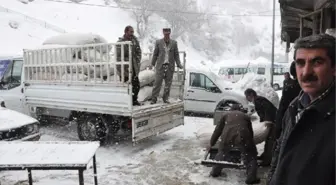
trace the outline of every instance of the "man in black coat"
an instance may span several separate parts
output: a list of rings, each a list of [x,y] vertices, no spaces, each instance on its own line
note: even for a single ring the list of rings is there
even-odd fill
[[[126,26],[124,30],[124,35],[118,39],[118,42],[131,41],[132,43],[131,49],[132,59],[131,64],[132,62],[132,71],[131,78],[132,86],[132,90],[133,98],[132,96],[133,104],[134,106],[138,106],[142,105],[138,100],[138,94],[140,90],[140,82],[138,77],[140,70],[140,65],[142,54],[141,48],[138,40],[135,36],[134,34],[134,30],[132,26]],[[122,68],[120,64],[116,65],[120,78],[121,79],[122,79],[121,75],[125,75],[124,82],[126,82],[129,80],[129,67],[128,65],[124,65],[124,74],[122,74]],[[125,61],[129,61],[129,50],[128,45],[124,45],[124,59]],[[117,62],[121,61],[121,45],[117,45]]]
[[[282,96],[280,100],[279,107],[276,116],[276,138],[277,140],[280,136],[280,135],[282,128],[282,120],[287,109],[290,103],[291,102],[292,102],[294,98],[298,96],[301,90],[301,88],[297,80],[297,78],[295,68],[295,62],[292,62],[291,66],[290,67],[290,72],[293,77],[293,79],[289,78],[284,80],[284,86],[282,92]]]
[[[225,112],[216,127],[214,131],[210,141],[210,145],[208,149],[216,144],[217,140],[220,138],[218,150],[217,154],[214,159],[218,161],[223,161],[225,156],[229,154],[230,150],[238,147],[244,157],[247,173],[247,177],[245,181],[246,184],[250,184],[259,183],[260,179],[257,176],[257,150],[254,142],[252,124],[249,116],[245,114],[242,106],[236,104],[232,106],[230,111]],[[220,175],[222,168],[221,166],[214,166],[211,172],[211,176],[216,177]]]
[[[335,185],[335,75],[336,71],[335,66],[335,38],[329,35],[323,34],[305,37],[296,40],[294,48],[295,49],[294,58],[298,80],[302,90],[298,97],[293,100],[286,112],[282,122],[282,132],[275,149],[268,180],[268,185]]]
[[[255,90],[249,88],[245,90],[245,95],[247,100],[254,103],[256,111],[260,119],[260,122],[266,122],[266,121],[271,123],[273,124],[268,124],[268,127],[270,127],[270,130],[265,142],[264,151],[259,158],[263,161],[259,164],[262,166],[269,166],[271,162],[272,158],[272,154],[273,148],[275,141],[275,129],[274,124],[276,119],[276,115],[277,109],[268,99],[264,98],[266,97],[258,96]]]

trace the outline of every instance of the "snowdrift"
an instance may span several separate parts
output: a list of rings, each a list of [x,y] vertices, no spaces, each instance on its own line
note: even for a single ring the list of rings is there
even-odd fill
[[[279,102],[279,97],[278,95],[270,85],[267,81],[266,77],[252,73],[246,73],[243,78],[235,83],[234,86],[234,88],[244,91],[248,88],[250,88],[254,89],[257,93],[258,95],[263,96],[273,103],[274,106],[278,108]]]

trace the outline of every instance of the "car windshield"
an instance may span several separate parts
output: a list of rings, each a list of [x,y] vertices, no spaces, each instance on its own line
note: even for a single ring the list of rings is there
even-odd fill
[[[233,88],[233,84],[230,82],[222,78],[218,75],[212,71],[211,72],[211,77],[214,81],[214,83],[215,83],[224,89],[231,88]]]

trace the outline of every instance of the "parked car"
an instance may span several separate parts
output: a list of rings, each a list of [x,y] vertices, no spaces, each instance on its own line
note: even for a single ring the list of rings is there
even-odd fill
[[[13,110],[7,109],[5,106],[5,102],[1,97],[0,99],[0,105],[1,103],[0,112],[0,140],[5,141],[21,140],[22,141],[35,141],[40,139],[39,124],[39,122],[35,119],[31,117],[15,111]]]
[[[188,112],[208,114],[213,115],[217,106],[221,102],[221,106],[230,106],[233,104],[240,104],[247,110],[249,115],[252,115],[254,111],[254,105],[248,102],[246,99],[243,90],[235,89],[232,83],[221,79],[218,75],[211,71],[196,69],[189,69],[186,74],[185,89],[185,111]]]

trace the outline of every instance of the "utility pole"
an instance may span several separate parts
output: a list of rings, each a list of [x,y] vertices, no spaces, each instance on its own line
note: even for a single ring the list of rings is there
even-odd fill
[[[273,79],[274,63],[274,47],[275,43],[274,45],[275,41],[275,0],[273,0],[273,12],[272,27],[272,54],[271,69],[270,71],[271,75],[271,87],[273,87]]]

